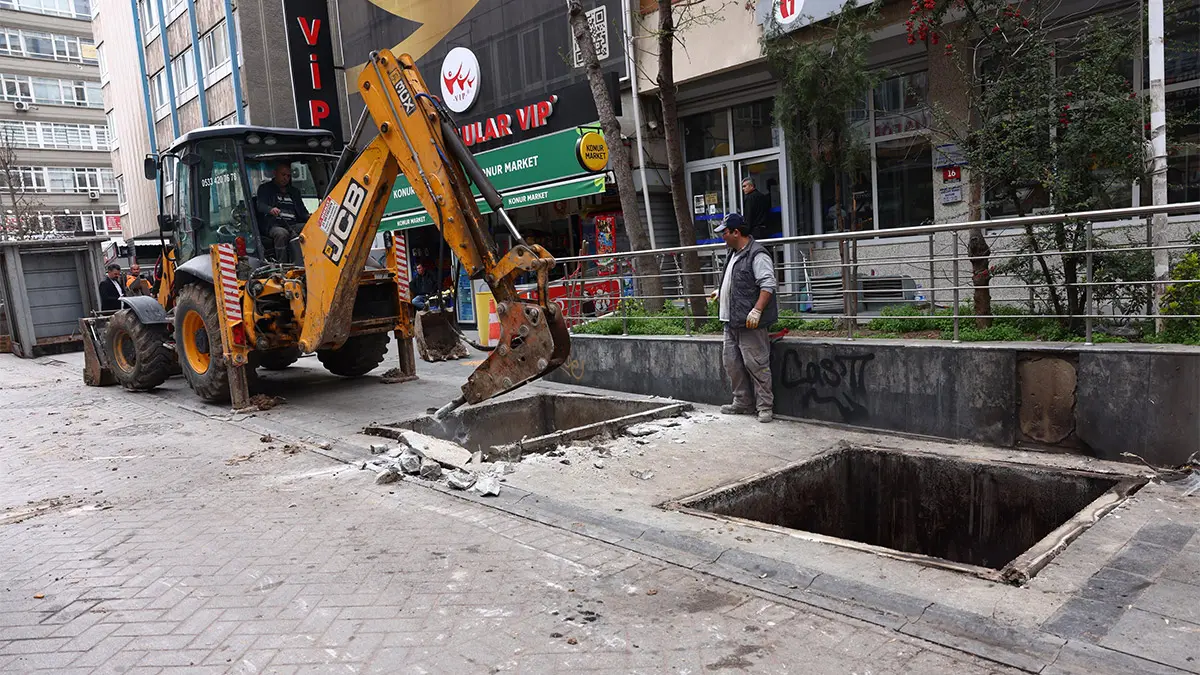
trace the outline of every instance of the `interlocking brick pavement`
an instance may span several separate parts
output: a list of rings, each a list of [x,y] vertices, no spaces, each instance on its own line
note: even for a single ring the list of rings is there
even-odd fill
[[[409,483],[374,486],[372,475],[308,452],[285,454],[281,442],[261,443],[257,433],[168,405],[155,395],[86,388],[54,367],[0,356],[0,647],[2,672],[105,673],[211,673],[649,672],[972,673],[1012,672],[999,666],[872,625],[798,606],[676,566]]]

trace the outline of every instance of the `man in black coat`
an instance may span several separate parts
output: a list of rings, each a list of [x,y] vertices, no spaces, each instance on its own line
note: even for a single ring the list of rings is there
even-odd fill
[[[765,239],[767,235],[767,219],[771,210],[771,200],[769,196],[757,190],[753,179],[748,177],[742,180],[744,222],[749,228],[749,233],[757,239]]]
[[[299,234],[309,217],[300,192],[291,182],[293,168],[289,162],[283,161],[276,163],[273,179],[263,184],[257,189],[256,206],[259,215],[260,229],[264,245],[273,244],[277,261],[284,262],[287,258],[287,248],[290,241]]]
[[[421,261],[416,264],[416,273],[412,280],[410,287],[414,306],[421,311],[427,308],[429,296],[435,295],[440,291],[437,276],[426,261]]]
[[[106,269],[106,276],[98,285],[102,311],[112,311],[121,309],[120,298],[127,294],[121,276],[121,266],[115,263],[110,263]]]

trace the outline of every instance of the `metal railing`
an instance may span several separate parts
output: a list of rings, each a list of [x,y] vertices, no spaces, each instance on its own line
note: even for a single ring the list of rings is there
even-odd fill
[[[1091,344],[1098,326],[1105,332],[1127,332],[1132,323],[1167,318],[1172,320],[1199,319],[1200,314],[1176,313],[1164,318],[1153,311],[1154,286],[1200,283],[1200,279],[1154,280],[1154,253],[1164,252],[1173,266],[1188,250],[1200,250],[1200,201],[1156,207],[1138,207],[812,235],[759,240],[774,256],[778,302],[787,320],[832,320],[851,340],[864,323],[881,315],[884,307],[907,306],[907,312],[886,311],[889,319],[926,322],[933,316],[950,323],[953,341],[960,340],[961,321],[988,318],[1055,320]],[[622,334],[629,334],[631,326],[668,322],[681,333],[712,332],[717,324],[708,306],[704,315],[693,312],[691,300],[705,298],[719,283],[728,251],[723,243],[559,258],[550,296],[561,305],[572,329],[596,321],[607,321],[611,330],[619,320]],[[994,309],[999,306],[1007,315],[976,313],[968,297],[977,290],[972,261],[986,260],[986,277]],[[974,229],[990,249],[986,258],[971,255],[967,247]],[[1171,216],[1159,237],[1151,236],[1151,215]],[[697,254],[700,270],[684,272],[684,255]],[[685,291],[690,277],[699,277],[703,292]],[[647,314],[644,305],[668,307],[665,313]],[[1050,295],[1058,294],[1060,310],[1055,311]],[[657,278],[663,291],[650,292]],[[1077,276],[1072,282],[1065,277],[1073,268]],[[1137,263],[1143,273],[1128,273]],[[1038,246],[1030,246],[1031,231]]]

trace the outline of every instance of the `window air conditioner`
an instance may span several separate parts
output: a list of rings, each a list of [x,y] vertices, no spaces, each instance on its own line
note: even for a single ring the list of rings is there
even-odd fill
[[[88,195],[90,200],[94,201],[98,201],[100,198],[100,192],[93,190],[94,191],[89,191]]]
[[[15,101],[13,104],[14,109],[20,111],[28,111],[30,108],[30,104],[25,101]]]

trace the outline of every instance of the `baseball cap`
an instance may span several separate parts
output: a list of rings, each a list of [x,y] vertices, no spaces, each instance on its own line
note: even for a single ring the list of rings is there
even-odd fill
[[[713,232],[716,234],[721,234],[728,229],[736,230],[740,232],[744,232],[744,221],[741,215],[736,213],[729,213],[721,223],[714,228]]]

